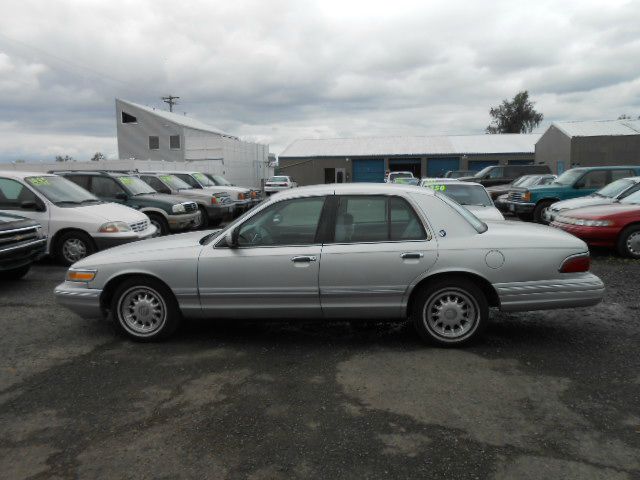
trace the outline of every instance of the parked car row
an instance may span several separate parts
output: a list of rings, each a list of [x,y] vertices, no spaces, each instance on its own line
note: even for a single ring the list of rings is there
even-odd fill
[[[2,250],[2,270],[11,271],[14,276],[27,271],[27,262],[21,263],[22,253],[32,261],[43,254],[49,254],[62,264],[70,265],[94,252],[129,242],[206,226],[217,226],[226,217],[230,218],[252,207],[262,200],[259,190],[233,186],[222,177],[210,176],[197,172],[149,173],[114,171],[65,171],[46,173],[7,171],[0,171],[0,214],[27,218],[39,225],[42,236],[38,244],[43,244],[43,251],[39,253],[18,249]],[[182,181],[180,177],[191,179],[189,183]],[[160,193],[153,185],[162,186]],[[13,242],[8,236],[7,245]]]

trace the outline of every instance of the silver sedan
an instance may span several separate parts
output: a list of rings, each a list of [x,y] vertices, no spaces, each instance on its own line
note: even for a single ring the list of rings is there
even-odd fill
[[[589,255],[586,243],[561,231],[537,224],[520,224],[517,229],[500,222],[486,224],[451,199],[430,189],[403,185],[347,184],[305,187],[278,193],[221,231],[189,233],[139,242],[91,255],[70,267],[66,281],[54,289],[58,302],[86,317],[109,314],[118,330],[135,340],[148,341],[167,337],[174,332],[183,317],[240,318],[409,319],[423,338],[441,345],[461,345],[479,336],[488,322],[490,308],[512,311],[592,306],[601,301],[605,289],[600,279],[589,272]]]

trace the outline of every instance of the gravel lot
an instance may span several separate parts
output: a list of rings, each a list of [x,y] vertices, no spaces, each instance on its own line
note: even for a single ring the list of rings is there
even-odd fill
[[[409,328],[401,324],[197,322],[187,324],[173,340],[160,344],[140,345],[115,337],[107,323],[82,319],[55,305],[52,289],[64,276],[64,268],[40,263],[22,282],[0,285],[0,432],[0,470],[2,478],[240,478],[263,479],[314,478],[601,478],[611,479],[640,478],[640,263],[598,253],[592,268],[607,284],[606,302],[592,309],[504,315],[495,313],[483,342],[464,350],[447,350],[423,346]]]

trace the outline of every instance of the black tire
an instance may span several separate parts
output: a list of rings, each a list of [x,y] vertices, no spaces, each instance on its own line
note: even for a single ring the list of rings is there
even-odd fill
[[[209,219],[207,211],[203,206],[200,206],[199,209],[201,217],[201,221],[199,227],[200,229],[204,229],[208,228],[209,224]]]
[[[155,213],[148,213],[146,214],[149,218],[151,223],[156,227],[158,231],[156,236],[164,236],[169,234],[170,230],[169,225],[167,221],[162,215]]]
[[[18,280],[24,277],[29,271],[31,267],[31,264],[28,264],[21,267],[14,269],[6,271],[0,273],[0,280]]]
[[[54,251],[54,255],[58,262],[64,265],[69,266],[78,261],[94,253],[96,249],[92,239],[89,235],[81,231],[74,230],[63,233],[56,239]]]
[[[543,215],[544,211],[554,203],[554,201],[544,200],[537,203],[534,209],[533,214],[533,218],[534,222],[544,224],[548,224],[548,222],[544,219]]]
[[[631,225],[623,230],[618,237],[617,245],[617,249],[620,255],[636,259],[640,259],[640,225]]]
[[[149,277],[137,276],[124,280],[116,289],[113,295],[110,306],[113,325],[117,333],[138,342],[151,342],[165,339],[172,335],[181,323],[181,314],[173,292],[164,284],[158,280]],[[137,301],[139,306],[135,307]]]
[[[471,343],[482,334],[488,322],[489,312],[488,303],[486,297],[480,288],[466,278],[452,277],[434,281],[416,293],[416,297],[412,304],[410,315],[410,319],[421,338],[430,343],[445,347],[455,347]],[[448,318],[448,312],[452,312],[452,317]],[[472,319],[468,318],[470,308]],[[429,317],[428,308],[432,311]]]

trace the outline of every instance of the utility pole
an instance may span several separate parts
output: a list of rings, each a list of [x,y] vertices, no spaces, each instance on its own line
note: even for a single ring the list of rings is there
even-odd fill
[[[168,104],[170,112],[173,112],[173,106],[177,103],[177,99],[181,98],[177,96],[167,95],[169,96],[161,97],[161,98],[164,102]]]

